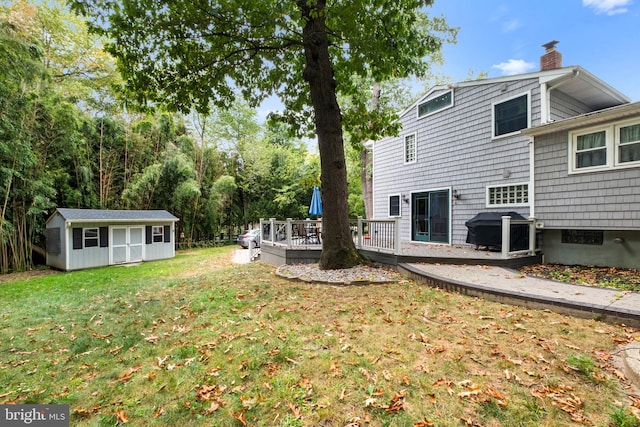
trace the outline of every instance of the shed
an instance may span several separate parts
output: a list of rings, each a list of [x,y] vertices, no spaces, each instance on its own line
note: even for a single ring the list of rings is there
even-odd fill
[[[103,266],[171,258],[175,257],[175,224],[179,219],[166,210],[107,210],[58,208],[46,222],[46,265],[62,270],[75,270]]]

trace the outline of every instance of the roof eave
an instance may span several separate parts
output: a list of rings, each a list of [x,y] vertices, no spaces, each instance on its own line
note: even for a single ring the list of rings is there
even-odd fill
[[[523,130],[522,133],[534,137],[551,133],[575,129],[581,127],[597,125],[615,120],[623,120],[635,116],[640,116],[640,102],[620,105],[605,109],[591,112],[577,116]]]

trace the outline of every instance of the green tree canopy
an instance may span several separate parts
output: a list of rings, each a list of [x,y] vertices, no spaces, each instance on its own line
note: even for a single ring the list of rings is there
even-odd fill
[[[225,106],[230,105],[238,89],[254,105],[269,95],[277,93],[293,117],[299,120],[312,117],[318,140],[322,172],[321,181],[325,212],[323,230],[325,236],[320,264],[323,269],[348,267],[361,261],[352,240],[349,228],[346,167],[342,135],[342,118],[336,95],[340,92],[349,93],[358,90],[350,76],[356,75],[382,81],[392,76],[422,75],[428,68],[427,56],[440,50],[442,38],[422,22],[428,19],[424,9],[432,0],[272,0],[258,1],[236,0],[223,1],[163,0],[70,0],[77,10],[91,17],[93,29],[109,38],[108,51],[116,57],[126,83],[125,90],[140,104],[161,104],[186,112],[194,105],[200,112],[208,111],[210,102]]]

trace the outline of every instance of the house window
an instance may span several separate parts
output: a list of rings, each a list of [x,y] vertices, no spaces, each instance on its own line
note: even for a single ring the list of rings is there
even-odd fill
[[[416,162],[416,154],[417,150],[416,139],[416,133],[404,136],[404,163],[412,163]]]
[[[432,114],[436,112],[447,108],[453,105],[453,91],[449,91],[436,97],[426,101],[418,105],[418,118],[423,117]]]
[[[85,228],[83,232],[84,238],[84,247],[98,247],[99,245],[99,232],[98,228]]]
[[[617,141],[617,147],[618,163],[627,163],[640,161],[640,124],[631,124],[633,125],[619,126],[616,133]]]
[[[578,134],[575,135],[575,166],[577,169],[605,165],[607,164],[606,130],[589,133],[580,135]]]
[[[390,195],[389,198],[389,217],[397,217],[401,216],[400,203],[401,196],[399,195]]]
[[[569,133],[569,173],[576,173],[605,170],[615,168],[639,167],[640,163],[640,123],[637,120],[633,121],[621,122],[608,125],[581,130]]]
[[[163,226],[153,226],[152,233],[152,238],[154,243],[161,242],[163,242],[164,238],[163,230]]]
[[[513,134],[523,129],[530,127],[529,100],[529,93],[497,103],[493,103],[493,133],[492,137],[495,138]]]
[[[515,184],[499,186],[491,186],[487,187],[487,206],[490,207],[515,206],[525,206],[529,204],[528,195],[528,183],[518,183],[520,184]]]

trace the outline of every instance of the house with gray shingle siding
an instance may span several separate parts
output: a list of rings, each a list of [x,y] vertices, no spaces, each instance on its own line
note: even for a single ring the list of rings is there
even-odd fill
[[[58,208],[46,222],[46,265],[65,271],[170,258],[175,257],[175,224],[179,219],[165,210],[103,210]]]
[[[533,148],[535,207],[535,216],[542,238],[545,262],[632,268],[640,268],[640,103],[636,102],[581,115],[528,129],[523,132],[531,137]]]
[[[515,212],[525,217],[536,217],[535,206],[537,193],[533,192],[533,144],[523,131],[542,124],[565,119],[595,111],[629,103],[627,97],[579,66],[561,67],[554,42],[546,45],[547,51],[541,59],[544,68],[537,72],[503,77],[469,81],[434,87],[399,115],[401,130],[398,136],[385,138],[373,143],[373,219],[400,218],[401,241],[419,244],[465,244],[468,230],[464,223],[480,212]],[[555,58],[555,62],[546,60],[549,55]]]

